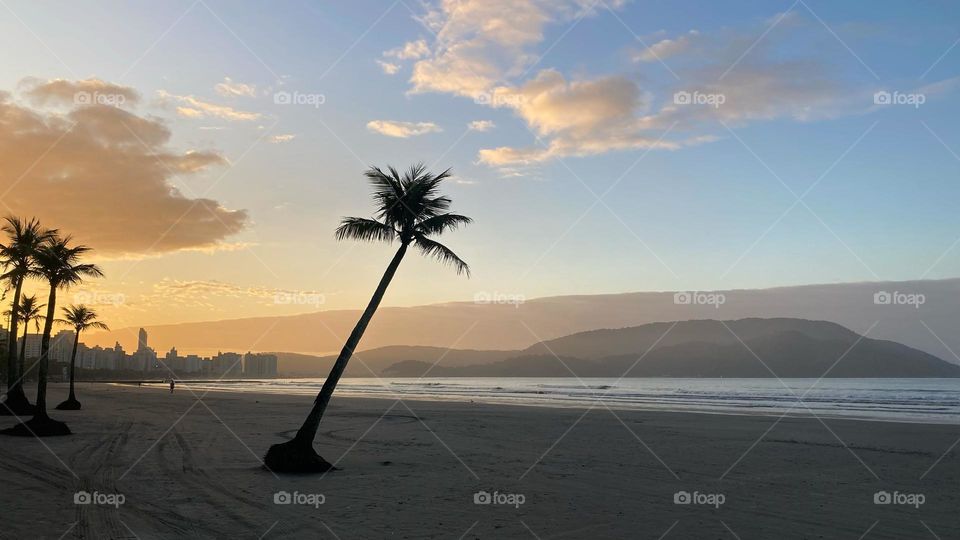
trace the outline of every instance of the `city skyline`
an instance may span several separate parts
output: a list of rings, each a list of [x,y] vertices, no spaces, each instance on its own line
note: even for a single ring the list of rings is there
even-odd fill
[[[169,378],[208,376],[222,379],[241,378],[271,378],[279,375],[279,364],[277,355],[262,351],[241,353],[225,351],[209,357],[197,354],[188,354],[181,356],[175,346],[161,356],[148,343],[148,332],[140,327],[137,348],[132,354],[128,354],[120,343],[116,342],[112,348],[99,345],[89,346],[81,341],[77,343],[76,364],[78,369],[89,370],[160,375]],[[63,372],[60,376],[65,379],[67,367],[71,361],[72,349],[76,334],[73,330],[63,329],[50,337],[49,359],[52,363],[59,364]],[[42,334],[29,332],[17,338],[18,350],[26,345],[24,352],[26,362],[36,362],[40,356]],[[0,341],[5,342],[9,337],[9,329],[0,327]]]

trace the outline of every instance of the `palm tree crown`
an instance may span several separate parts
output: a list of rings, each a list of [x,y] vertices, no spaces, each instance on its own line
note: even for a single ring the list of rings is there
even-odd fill
[[[22,297],[19,308],[17,311],[17,318],[26,325],[33,321],[39,330],[39,321],[42,319],[41,310],[45,305],[39,303],[35,295],[29,296],[26,295]]]
[[[42,227],[37,219],[24,220],[13,216],[7,216],[1,229],[8,237],[8,241],[0,245],[0,259],[6,268],[6,272],[2,275],[0,279],[13,281],[25,278],[33,274],[35,270],[34,255],[42,246],[57,234],[56,230],[46,229]]]
[[[37,264],[36,273],[46,279],[52,288],[65,288],[82,282],[85,277],[102,277],[103,273],[95,264],[79,262],[80,258],[92,249],[83,245],[71,246],[72,237],[68,236],[63,237],[54,236],[45,243],[36,253],[34,257]]]
[[[451,176],[449,169],[435,175],[427,171],[423,163],[412,167],[402,175],[391,166],[386,173],[376,166],[366,170],[365,175],[373,186],[373,197],[376,208],[374,219],[354,217],[344,217],[335,233],[337,240],[352,239],[366,241],[382,241],[390,243],[397,239],[404,245],[414,244],[424,255],[435,257],[443,263],[453,265],[459,274],[464,273],[469,276],[469,266],[449,248],[430,238],[473,222],[469,217],[448,212],[451,201],[448,197],[437,194],[440,183]]]
[[[89,328],[94,328],[104,330],[109,330],[109,327],[104,323],[99,321],[96,312],[92,309],[84,305],[70,305],[62,308],[64,316],[62,319],[56,319],[59,323],[72,326],[77,334]]]

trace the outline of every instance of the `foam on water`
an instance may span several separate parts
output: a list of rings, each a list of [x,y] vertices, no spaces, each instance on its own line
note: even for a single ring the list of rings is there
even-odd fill
[[[856,418],[873,420],[960,424],[960,379],[707,379],[656,378],[652,379],[558,378],[399,378],[392,379],[344,378],[336,391],[342,396],[398,398],[414,400],[443,400],[555,407],[585,407],[606,405],[612,408],[737,414],[818,416]],[[217,382],[182,382],[195,391],[233,391],[311,395],[318,392],[324,379],[273,379]]]

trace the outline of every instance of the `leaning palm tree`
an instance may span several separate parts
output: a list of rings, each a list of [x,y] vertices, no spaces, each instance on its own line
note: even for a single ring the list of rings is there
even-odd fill
[[[20,348],[18,363],[18,372],[21,378],[25,377],[26,373],[24,368],[27,338],[29,327],[29,323],[33,321],[37,334],[40,330],[40,322],[43,318],[41,311],[44,305],[37,302],[36,295],[26,296],[21,297],[20,307],[17,311],[17,316],[24,326],[23,337],[23,344]]]
[[[97,320],[96,312],[84,305],[72,305],[62,308],[65,317],[56,321],[62,324],[72,326],[75,333],[72,349],[69,373],[70,377],[69,398],[55,407],[59,410],[78,410],[82,407],[75,395],[75,366],[79,337],[82,331],[91,328],[110,330],[106,324]]]
[[[389,243],[399,241],[399,247],[381,279],[371,299],[345,344],[323,385],[306,420],[292,440],[271,446],[263,460],[267,468],[280,472],[325,472],[333,467],[315,452],[313,443],[319,424],[335,388],[372,317],[377,309],[410,244],[426,255],[435,257],[444,263],[453,265],[457,272],[469,274],[469,266],[447,247],[430,238],[472,222],[471,218],[448,212],[451,201],[448,197],[437,194],[441,182],[450,176],[450,169],[434,176],[421,163],[401,175],[390,166],[387,173],[373,166],[364,173],[372,185],[376,212],[373,219],[352,217],[344,218],[335,233],[336,240],[383,241]]]
[[[43,228],[35,218],[27,220],[12,216],[6,216],[1,231],[7,235],[7,241],[0,245],[0,262],[5,268],[5,272],[0,276],[0,280],[4,280],[13,291],[12,306],[19,306],[23,281],[35,272],[35,255],[41,246],[57,233],[56,231]],[[0,415],[21,415],[31,413],[33,409],[22,389],[23,374],[18,372],[16,363],[18,323],[17,317],[13,316],[10,321],[7,356],[7,395],[0,409]]]
[[[42,336],[38,375],[38,386],[34,416],[31,420],[4,431],[9,434],[31,436],[69,435],[70,431],[66,424],[52,419],[47,415],[46,398],[49,361],[48,357],[50,336],[55,316],[57,290],[81,283],[86,277],[102,277],[102,272],[95,264],[79,263],[80,258],[91,250],[86,246],[72,246],[72,237],[53,236],[36,252],[37,274],[48,282],[50,289],[47,305],[47,313]]]

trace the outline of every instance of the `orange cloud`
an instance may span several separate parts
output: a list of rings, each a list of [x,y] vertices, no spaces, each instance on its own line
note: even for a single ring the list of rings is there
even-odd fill
[[[96,103],[72,106],[67,112],[33,108],[20,104],[9,93],[0,93],[0,210],[20,215],[37,217],[46,225],[68,231],[104,255],[153,254],[185,249],[212,248],[245,228],[248,219],[245,211],[225,209],[217,200],[187,197],[169,183],[173,177],[195,174],[227,163],[220,154],[210,151],[177,152],[167,146],[172,134],[160,118],[140,116],[122,108]],[[53,81],[39,84],[34,80],[27,82],[26,97],[33,102],[67,104],[73,89],[109,89],[134,99],[139,94],[131,88],[83,81]]]
[[[120,106],[137,104],[140,99],[140,94],[132,88],[114,84],[94,78],[83,80],[74,81],[63,79],[44,80],[35,78],[26,78],[20,82],[20,87],[24,89],[24,93],[33,103],[43,106],[50,104],[71,106],[80,105],[98,104]]]

